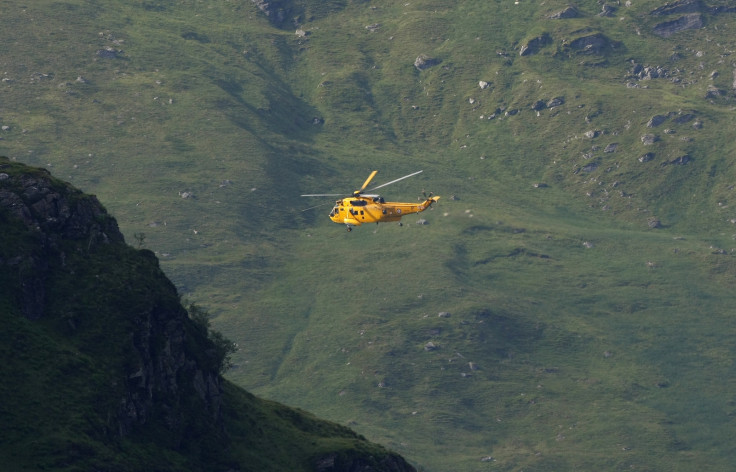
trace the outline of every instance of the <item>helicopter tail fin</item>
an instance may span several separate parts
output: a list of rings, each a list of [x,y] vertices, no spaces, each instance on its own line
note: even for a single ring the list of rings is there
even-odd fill
[[[436,202],[440,199],[440,196],[433,196],[430,192],[429,196],[425,195],[425,200],[423,204],[424,209],[431,207],[432,204]]]

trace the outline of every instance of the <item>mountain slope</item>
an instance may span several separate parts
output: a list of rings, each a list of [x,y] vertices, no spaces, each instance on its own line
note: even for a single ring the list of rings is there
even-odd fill
[[[735,454],[727,440],[733,427],[732,349],[734,148],[732,4],[719,0],[605,2],[438,0],[389,1],[159,2],[9,2],[4,12],[3,44],[8,44],[3,72],[0,146],[9,157],[43,166],[108,202],[129,240],[145,232],[144,245],[158,254],[162,267],[182,293],[216,315],[212,324],[240,345],[228,378],[258,394],[308,409],[393,448],[428,470],[626,468],[681,470],[730,468]],[[301,211],[324,202],[299,199],[300,193],[352,192],[376,168],[378,184],[423,168],[423,174],[384,189],[386,198],[411,201],[425,191],[444,196],[436,207],[422,215],[429,224],[380,225],[347,232],[327,220],[325,208]]]
[[[93,196],[87,196],[50,176],[46,171],[0,159],[0,304],[3,328],[1,337],[2,377],[0,416],[3,426],[0,456],[7,470],[355,470],[414,470],[407,463],[342,426],[318,420],[307,413],[256,398],[219,377],[224,360],[221,346],[202,323],[188,317],[173,286],[159,268],[157,259],[149,250],[136,250],[126,245],[116,223]]]

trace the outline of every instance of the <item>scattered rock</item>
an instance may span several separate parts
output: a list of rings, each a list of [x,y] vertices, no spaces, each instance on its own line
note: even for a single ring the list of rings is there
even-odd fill
[[[547,108],[554,108],[562,105],[566,102],[565,101],[564,97],[556,97],[552,99],[546,104]]]
[[[489,83],[481,80],[478,84],[479,86],[482,90],[486,89],[489,85]]]
[[[590,173],[596,170],[599,166],[600,165],[596,162],[592,162],[592,163],[586,165],[581,168],[582,172]]]
[[[604,153],[611,153],[615,152],[618,146],[618,143],[609,143],[604,149]]]
[[[692,13],[698,12],[701,6],[701,0],[675,0],[677,1],[669,2],[653,10],[649,14],[652,16],[663,16],[675,14]]]
[[[106,47],[106,48],[98,50],[96,53],[97,56],[104,59],[113,59],[117,58],[122,54],[122,50],[117,50],[111,47]]]
[[[705,97],[707,99],[715,99],[724,96],[726,92],[712,85],[709,85]]]
[[[650,128],[659,126],[667,120],[667,116],[663,115],[655,115],[648,121],[646,126]]]
[[[568,7],[562,10],[552,14],[547,18],[551,19],[563,19],[576,18],[580,16],[579,12],[572,6],[568,6]]]
[[[519,56],[525,56],[530,55],[538,53],[541,48],[553,41],[551,37],[548,33],[544,33],[537,37],[531,39],[521,46]]]
[[[451,317],[451,313],[447,312],[439,312],[438,315],[438,317],[444,318],[448,318]]]
[[[661,222],[657,217],[649,217],[647,221],[648,227],[651,229],[655,229],[660,228],[662,227]]]
[[[646,134],[641,137],[641,142],[645,145],[651,145],[658,141],[659,141],[659,139],[656,135],[650,134]]]
[[[597,16],[604,17],[613,17],[617,9],[615,6],[607,4],[603,4],[601,12]]]
[[[655,156],[656,155],[652,152],[647,152],[638,158],[638,161],[643,163],[651,161]]]
[[[683,124],[688,122],[692,120],[697,116],[693,114],[684,114],[673,118],[673,122],[677,124]]]
[[[578,38],[569,43],[568,47],[579,54],[594,55],[598,55],[602,54],[607,50],[614,48],[614,44],[607,37],[600,33],[596,33]]]
[[[419,70],[424,70],[428,68],[439,64],[442,61],[439,59],[430,57],[424,54],[420,54],[414,61],[414,66]]]
[[[676,33],[690,29],[697,29],[703,27],[703,22],[701,14],[697,13],[690,13],[675,20],[663,22],[658,24],[653,27],[653,33],[659,36],[666,38]]]
[[[641,80],[650,80],[660,78],[668,78],[670,74],[669,70],[663,67],[659,66],[645,66],[631,62],[634,64],[633,65],[629,72],[632,76]]]
[[[440,347],[430,341],[425,344],[424,349],[426,351],[431,351],[435,350],[439,348]]]
[[[289,16],[290,12],[283,4],[288,2],[269,0],[251,0],[268,18],[270,22],[279,27],[285,20]]]
[[[675,165],[685,165],[692,161],[693,159],[687,154],[680,156],[666,163],[666,164]]]

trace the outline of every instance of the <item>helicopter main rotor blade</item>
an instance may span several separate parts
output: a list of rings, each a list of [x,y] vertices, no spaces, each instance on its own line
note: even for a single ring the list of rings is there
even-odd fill
[[[324,203],[317,205],[301,210],[303,212],[311,210],[317,208],[334,204],[331,202],[327,202],[325,203]]]
[[[375,170],[369,175],[369,176],[364,183],[360,189],[355,192],[353,193],[358,195],[363,192],[368,185],[377,173],[379,171]]]
[[[420,173],[424,171],[421,170],[397,179],[390,182],[385,183],[376,187],[369,189],[369,191],[377,190],[378,189],[384,187],[402,180],[411,177]]]

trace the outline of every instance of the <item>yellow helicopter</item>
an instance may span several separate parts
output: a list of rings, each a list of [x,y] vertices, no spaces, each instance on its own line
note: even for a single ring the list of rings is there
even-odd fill
[[[366,188],[378,172],[374,170],[369,176],[359,190],[354,191],[350,196],[338,199],[329,215],[333,222],[346,225],[348,231],[352,231],[352,227],[367,223],[395,222],[400,221],[403,216],[424,211],[441,198],[439,196],[425,195],[424,201],[420,203],[386,202],[380,195],[364,194]],[[421,170],[368,190],[370,192],[416,175],[422,172]],[[305,194],[301,197],[317,197],[340,196],[345,194]]]

